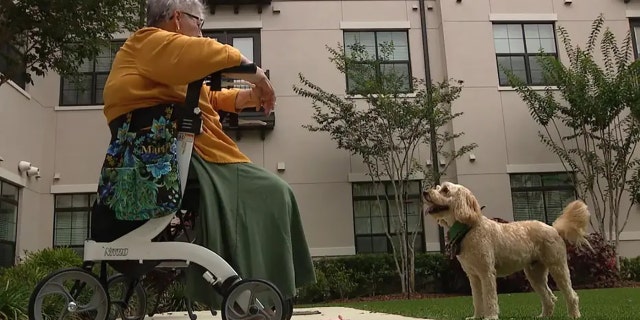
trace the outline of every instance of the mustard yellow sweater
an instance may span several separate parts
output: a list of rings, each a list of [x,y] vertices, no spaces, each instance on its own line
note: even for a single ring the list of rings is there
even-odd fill
[[[162,103],[184,103],[188,84],[209,74],[225,68],[239,65],[241,61],[240,51],[230,46],[221,44],[214,39],[190,37],[156,28],[148,27],[139,30],[129,37],[116,55],[104,89],[104,114],[109,122],[121,115],[139,108],[148,107]],[[215,163],[229,163],[250,162],[233,141],[224,133],[216,110],[235,112],[235,101],[238,90],[210,91],[208,86],[203,85],[200,95],[199,106],[202,111],[203,125],[203,133],[195,138],[195,150],[204,160]]]

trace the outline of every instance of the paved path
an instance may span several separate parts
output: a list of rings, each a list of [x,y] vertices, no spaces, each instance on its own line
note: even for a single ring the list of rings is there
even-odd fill
[[[313,308],[295,309],[292,320],[339,320],[338,315],[342,316],[343,320],[416,320],[420,318],[416,318],[380,313],[375,313],[363,310],[339,307],[323,307],[321,308]],[[145,318],[145,319],[162,320],[189,320],[188,316],[186,312],[174,312]],[[219,312],[217,316],[212,316],[210,312],[206,311],[201,312],[195,312],[198,316],[197,320],[220,320],[221,318]]]

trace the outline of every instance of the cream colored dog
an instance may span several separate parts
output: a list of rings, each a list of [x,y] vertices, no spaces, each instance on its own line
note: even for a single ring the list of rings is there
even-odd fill
[[[457,257],[469,279],[473,295],[474,316],[466,319],[498,319],[499,311],[496,284],[496,277],[501,277],[523,270],[532,287],[541,298],[542,310],[540,317],[552,316],[557,298],[547,285],[549,272],[567,300],[568,315],[572,318],[580,318],[579,299],[571,284],[565,241],[579,247],[583,245],[591,247],[585,237],[590,214],[585,203],[581,201],[573,201],[565,207],[562,214],[551,226],[538,221],[522,221],[507,223],[499,223],[483,216],[478,201],[468,189],[461,185],[446,182],[441,185],[423,192],[424,213],[432,217],[442,226],[449,229],[451,239],[451,231],[464,231],[454,233],[462,236]]]

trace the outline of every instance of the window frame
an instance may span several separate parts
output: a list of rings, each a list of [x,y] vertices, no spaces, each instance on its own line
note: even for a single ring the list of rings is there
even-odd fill
[[[352,214],[354,241],[355,254],[389,254],[393,253],[393,249],[391,241],[385,232],[381,233],[376,233],[358,234],[356,230],[356,201],[377,201],[377,195],[355,195],[355,191],[356,185],[372,185],[372,182],[362,182],[351,182],[352,200]],[[364,237],[371,238],[383,236],[386,242],[387,252],[373,251],[361,251],[358,247],[358,239]],[[421,243],[421,248],[419,249],[414,248],[416,253],[421,253],[426,252],[426,235],[424,229],[424,216],[420,213],[417,214],[420,220],[420,231],[417,232],[415,243]],[[391,238],[395,236],[399,237],[400,234],[392,232],[390,223],[392,218],[390,214],[389,203],[382,198],[384,208],[384,215],[387,224],[385,224]],[[408,194],[408,199],[419,202],[421,198],[420,191],[422,187],[422,182],[419,180],[410,180],[409,184],[414,183],[418,183],[418,193],[412,194]],[[384,184],[386,190],[391,185],[391,181],[385,181]],[[414,232],[408,232],[407,235],[411,236]],[[379,196],[384,197],[381,193]],[[389,201],[394,201],[393,199]]]
[[[60,74],[59,93],[59,97],[58,106],[64,108],[68,108],[88,106],[100,106],[105,104],[103,103],[97,103],[97,92],[96,88],[98,76],[108,76],[111,70],[113,59],[111,60],[109,71],[96,71],[97,56],[92,62],[92,71],[88,72],[79,72],[81,77],[89,76],[92,81],[83,82],[83,84],[88,85],[88,90],[90,90],[90,99],[89,103],[78,103],[70,104],[64,103],[65,83],[65,77]],[[119,44],[119,46],[117,50],[113,52],[113,58],[125,42],[127,39],[112,39],[109,44],[109,49],[112,49],[113,46]],[[76,89],[76,95],[78,92]]]
[[[27,84],[27,70],[26,66],[23,60],[23,72],[22,76],[15,74],[11,77],[8,77],[8,80],[23,90],[26,90]],[[12,54],[23,55],[20,49],[14,45],[9,43],[0,44],[0,50],[4,50],[13,51]],[[7,61],[2,61],[7,65],[7,69],[10,69]],[[4,60],[1,54],[0,56],[0,60]],[[0,73],[3,73],[3,70],[0,70]],[[8,55],[11,53],[5,53]]]
[[[4,265],[0,264],[0,268],[3,267],[9,267],[15,265],[16,250],[17,244],[17,235],[20,216],[19,211],[20,195],[21,187],[15,184],[9,182],[3,179],[0,179],[0,203],[7,203],[15,207],[15,220],[14,239],[13,241],[5,240],[0,239],[0,243],[5,244],[13,248],[12,256],[14,257],[12,265]],[[1,196],[3,187],[4,188],[5,185],[9,185],[16,189],[16,199],[6,199]]]
[[[632,48],[634,57],[636,60],[640,57],[639,56],[640,47],[638,47],[640,44],[636,39],[635,27],[638,27],[640,30],[640,17],[633,17],[628,19],[629,23],[630,32]]]
[[[214,35],[223,35],[225,38],[223,42],[218,36],[217,41],[224,44],[233,45],[232,39],[237,37],[240,38],[245,38],[249,37],[253,38],[253,62],[258,66],[262,67],[261,42],[261,30],[254,28],[250,28],[246,29],[203,29],[202,32],[203,36],[206,37],[213,38]],[[227,39],[231,35],[231,40]]]
[[[498,60],[501,57],[523,57],[524,61],[526,78],[525,81],[527,86],[547,86],[552,84],[542,82],[540,83],[534,83],[531,78],[531,68],[529,58],[534,58],[538,56],[552,56],[559,60],[558,50],[559,50],[557,35],[557,26],[556,21],[540,20],[514,21],[505,20],[503,21],[492,21],[492,36],[498,80],[498,85],[502,87],[510,87],[509,83],[502,83],[500,79],[501,70]],[[515,24],[519,25],[522,33],[524,53],[498,53],[495,47],[495,37],[493,34],[493,27],[496,25],[513,25]],[[524,25],[551,25],[553,33],[555,52],[551,53],[546,52],[542,55],[537,51],[534,53],[530,53],[527,47],[525,30]]]
[[[94,192],[81,192],[79,193],[60,193],[54,194],[53,215],[54,213],[53,226],[52,247],[57,248],[64,247],[73,249],[79,253],[82,254],[84,246],[84,241],[81,243],[76,245],[72,244],[68,245],[60,245],[56,243],[56,239],[58,231],[58,213],[87,213],[87,224],[86,226],[87,238],[89,238],[91,234],[91,211],[93,202],[97,196]],[[88,207],[73,207],[73,196],[87,196],[87,201]],[[71,196],[72,206],[70,207],[58,208],[58,203],[57,198],[60,196]],[[72,227],[71,230],[78,229]]]
[[[547,209],[547,200],[545,196],[545,192],[556,191],[573,191],[573,198],[577,199],[578,196],[576,188],[573,182],[575,178],[573,172],[559,171],[555,172],[525,172],[511,173],[509,174],[510,186],[510,194],[512,202],[512,206],[514,205],[514,201],[513,192],[542,192],[542,197],[544,213],[544,221],[541,222],[551,225],[554,221],[549,220],[549,213]],[[524,187],[513,187],[511,183],[511,178],[514,176],[536,176],[540,177],[540,181],[543,181],[543,176],[553,176],[560,175],[565,173],[572,182],[572,185],[562,185],[546,186],[541,183],[542,185],[538,186]],[[516,220],[516,211],[512,209],[513,221],[524,221],[522,220]]]
[[[414,92],[413,75],[411,55],[411,50],[410,37],[409,33],[410,29],[400,28],[402,29],[394,28],[372,28],[354,29],[351,28],[342,30],[342,35],[344,47],[346,51],[346,37],[348,33],[355,33],[370,32],[374,34],[374,38],[376,49],[376,62],[379,58],[379,52],[378,33],[383,32],[400,32],[405,33],[407,40],[407,60],[390,60],[380,64],[391,65],[398,64],[400,65],[408,65],[408,90],[399,92],[401,94],[410,94]],[[361,93],[356,90],[351,90],[349,87],[348,73],[344,73],[345,83],[345,90],[348,95],[358,95]],[[380,69],[375,70],[377,77],[381,73]]]

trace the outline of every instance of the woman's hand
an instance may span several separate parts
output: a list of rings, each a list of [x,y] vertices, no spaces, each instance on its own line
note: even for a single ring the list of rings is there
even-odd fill
[[[263,107],[265,114],[269,115],[275,107],[276,99],[275,92],[271,84],[269,79],[265,76],[262,81],[258,82],[255,88],[252,89],[252,94],[254,90],[258,94],[260,101],[260,105]]]
[[[236,106],[239,110],[248,107],[262,107],[267,115],[271,113],[275,106],[276,100],[275,92],[269,79],[261,68],[257,68],[257,72],[254,74],[244,74],[240,73],[236,74],[225,74],[225,76],[235,79],[239,79],[247,81],[253,84],[252,89],[246,93],[240,92],[238,99]],[[250,100],[253,105],[248,104]],[[246,97],[247,94],[251,97]]]

